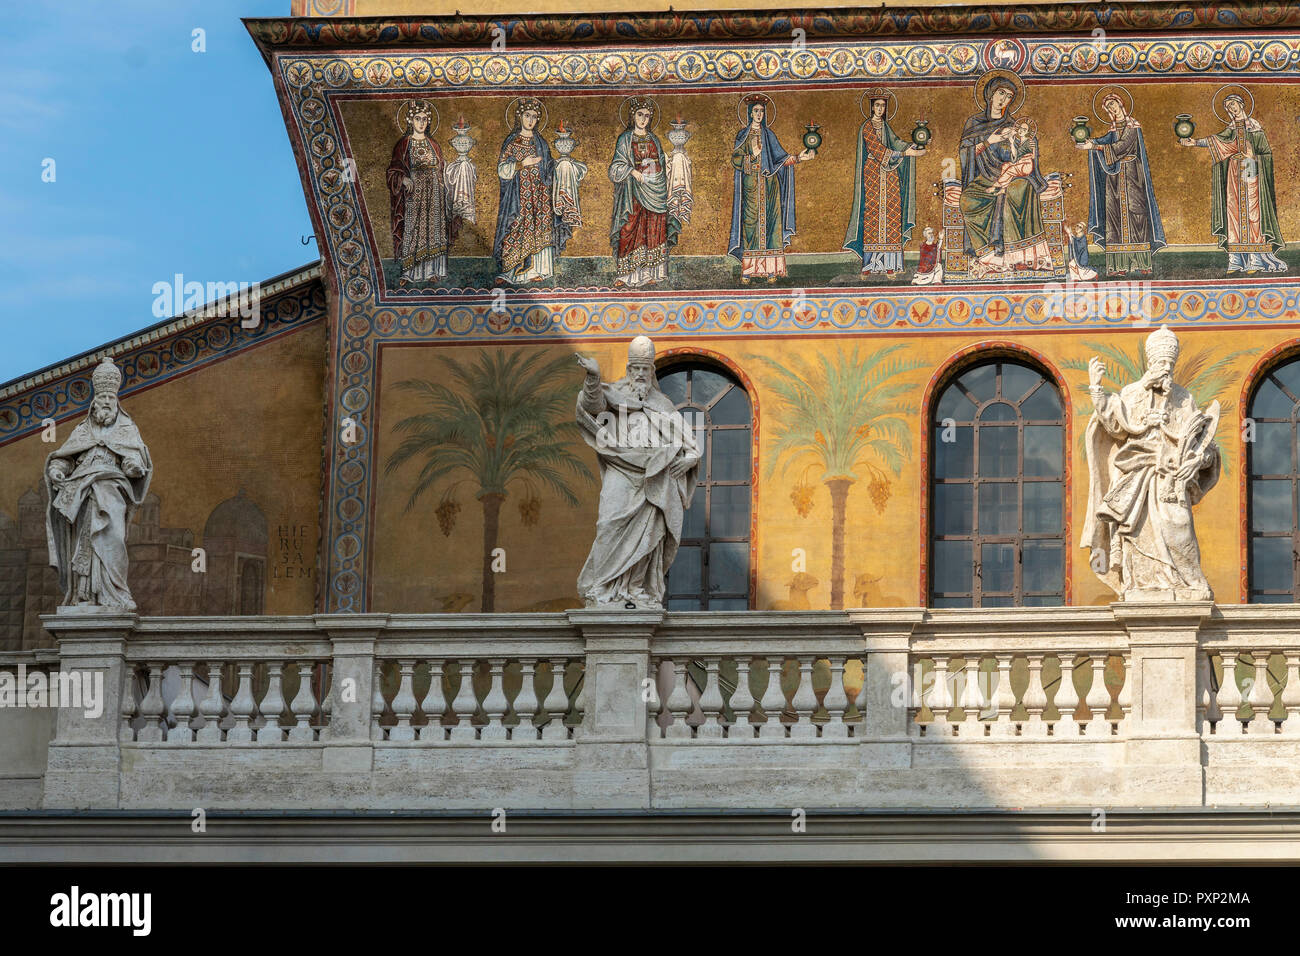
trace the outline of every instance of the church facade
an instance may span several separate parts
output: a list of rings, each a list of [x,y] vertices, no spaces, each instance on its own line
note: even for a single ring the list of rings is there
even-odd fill
[[[369,621],[380,644],[401,619],[502,635],[582,626],[579,575],[596,533],[601,468],[573,422],[587,358],[617,380],[636,336],[652,340],[657,387],[694,426],[703,457],[665,589],[663,627],[768,627],[753,654],[788,626],[810,642],[775,670],[790,696],[748,702],[809,725],[858,720],[889,682],[872,686],[862,632],[816,647],[812,629],[853,621],[939,621],[934,654],[881,649],[904,674],[1001,673],[1010,702],[985,695],[1006,728],[1050,711],[1107,736],[1141,714],[1129,626],[1089,547],[1093,376],[1113,393],[1149,379],[1152,334],[1164,327],[1178,343],[1171,381],[1215,415],[1200,449],[1218,462],[1193,510],[1200,565],[1212,596],[1182,601],[1176,669],[1150,668],[1185,687],[1184,744],[1214,710],[1300,734],[1300,648],[1259,638],[1239,660],[1203,650],[1196,629],[1283,620],[1300,595],[1300,201],[1300,11],[1251,1],[1205,11],[1161,3],[999,9],[934,7],[490,18],[394,16],[364,0],[303,0],[289,18],[246,22],[272,76],[321,251],[321,263],[263,283],[257,319],[196,311],[0,388],[0,652],[0,667],[50,650],[58,587],[46,560],[41,473],[51,439],[85,417],[94,363],[110,354],[124,373],[120,396],[150,446],[156,476],[128,540],[138,620],[183,630],[182,617],[271,620]],[[418,741],[417,701],[475,711],[474,726],[499,726],[495,697],[534,694],[575,733],[595,668],[626,661],[525,648],[518,636],[498,664],[488,653],[456,682],[414,651],[368,660],[365,742]],[[170,703],[191,693],[181,731],[211,692],[221,721],[240,728],[235,687],[279,688],[256,657],[182,657],[137,658],[127,727],[177,722]],[[671,653],[644,640],[667,704],[638,725],[706,737],[710,705],[733,721],[750,663],[718,645]],[[341,718],[323,705],[341,672],[324,651],[286,678],[283,708],[315,727]],[[1080,647],[961,650],[962,633],[1084,631],[1105,618],[1106,636]],[[974,675],[944,697],[910,696],[901,725],[975,720]],[[1079,681],[1049,708],[1024,687],[1063,687]],[[179,408],[214,423],[203,430],[176,427]],[[1141,802],[1141,785],[1127,780],[1118,803]],[[611,806],[637,805],[612,783]]]

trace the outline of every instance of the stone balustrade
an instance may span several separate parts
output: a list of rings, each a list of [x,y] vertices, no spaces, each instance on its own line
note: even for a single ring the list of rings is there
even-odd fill
[[[1300,615],[1291,607],[1204,604],[1059,608],[677,613],[583,610],[562,613],[141,619],[128,615],[47,616],[59,649],[0,658],[0,671],[24,667],[102,674],[105,695],[101,715],[63,706],[44,722],[0,708],[0,795],[0,807],[179,808],[394,808],[491,809],[1113,807],[1296,804],[1300,795]]]

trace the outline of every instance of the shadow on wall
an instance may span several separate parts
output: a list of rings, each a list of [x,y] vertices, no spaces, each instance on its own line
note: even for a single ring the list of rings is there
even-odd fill
[[[128,534],[129,585],[141,615],[251,615],[263,612],[267,580],[269,528],[263,511],[241,488],[235,496],[216,505],[205,524],[200,545],[205,549],[206,571],[201,574],[193,570],[195,539],[192,529],[162,527],[160,497],[152,492],[134,514]],[[18,650],[52,645],[38,616],[53,613],[62,599],[56,570],[49,566],[45,519],[45,492],[31,487],[19,498],[17,522],[0,510],[0,650]]]

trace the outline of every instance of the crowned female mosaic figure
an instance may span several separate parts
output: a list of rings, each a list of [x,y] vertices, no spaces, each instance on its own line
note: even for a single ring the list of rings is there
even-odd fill
[[[614,184],[614,201],[610,235],[616,275],[615,286],[633,288],[653,285],[667,279],[669,250],[676,245],[681,223],[668,209],[667,151],[652,130],[658,107],[649,97],[628,97],[620,111],[626,110],[625,129],[618,137],[607,175]]]
[[[734,170],[733,209],[728,254],[742,263],[742,283],[747,284],[755,278],[766,278],[769,283],[788,274],[784,252],[796,230],[794,164],[814,159],[815,153],[806,148],[797,156],[790,155],[782,147],[767,122],[772,100],[764,94],[754,94],[743,99],[739,105],[745,110],[744,126],[736,133],[731,159]]]
[[[444,159],[433,134],[437,127],[435,107],[426,100],[416,100],[399,108],[399,116],[405,109],[405,134],[395,144],[385,179],[389,194],[394,257],[399,262],[401,284],[424,283],[446,277],[449,249],[460,227],[460,217],[452,215]]]
[[[540,99],[526,96],[513,101],[507,112],[511,131],[503,142],[497,168],[500,185],[497,225],[493,250],[498,270],[497,283],[526,284],[554,277],[556,257],[564,250],[572,229],[555,210],[553,198],[556,165],[547,142],[541,134],[545,109]]]
[[[924,150],[900,138],[890,127],[888,106],[894,95],[885,88],[865,90],[861,100],[868,104],[858,136],[853,198],[843,248],[855,253],[862,258],[861,274],[884,274],[891,278],[903,271],[903,249],[915,225],[916,170],[915,157],[923,155]]]
[[[1182,138],[1179,145],[1207,149],[1213,162],[1211,184],[1211,218],[1212,232],[1228,255],[1227,273],[1285,272],[1288,266],[1274,254],[1284,245],[1278,221],[1272,150],[1262,126],[1253,116],[1253,96],[1248,109],[1245,97],[1251,96],[1245,88],[1235,87],[1238,91],[1227,95],[1221,102],[1227,117],[1225,129],[1212,136],[1198,139]],[[1234,87],[1223,87],[1220,93]],[[1222,117],[1216,105],[1216,116]]]

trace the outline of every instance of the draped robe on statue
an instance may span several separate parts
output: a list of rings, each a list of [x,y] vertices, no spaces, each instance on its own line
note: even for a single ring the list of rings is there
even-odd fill
[[[127,532],[134,509],[145,500],[153,469],[149,454],[132,419],[119,408],[116,420],[109,426],[98,426],[88,419],[77,426],[62,447],[48,456],[44,476],[48,504],[46,520],[49,561],[57,570],[65,604],[74,605],[76,575],[89,575],[92,602],[104,606],[134,609],[127,582],[128,558],[126,546]],[[66,478],[56,483],[50,478],[49,467],[53,460],[66,460],[71,468]],[[131,459],[143,474],[130,478],[121,466]]]
[[[1218,426],[1218,402],[1213,403],[1202,413],[1187,390],[1176,384],[1170,386],[1168,400],[1139,381],[1126,386],[1119,395],[1100,393],[1099,404],[1087,427],[1086,440],[1091,487],[1081,545],[1091,549],[1091,568],[1123,599],[1210,600],[1213,594],[1202,570],[1191,508],[1217,483],[1221,464],[1213,436]],[[1196,469],[1187,484],[1180,488],[1174,474],[1182,464],[1204,454],[1212,456],[1212,462]],[[1152,408],[1164,408],[1169,414],[1168,424],[1145,426],[1145,415]]]
[[[639,607],[662,606],[666,588],[666,575],[679,547],[685,510],[690,504],[698,479],[698,463],[681,478],[673,478],[668,467],[679,457],[701,457],[698,441],[669,398],[655,387],[642,402],[634,397],[627,378],[614,383],[600,383],[598,390],[584,388],[577,400],[577,420],[587,443],[597,452],[602,483],[595,540],[577,581],[579,592],[589,606],[632,603]]]

